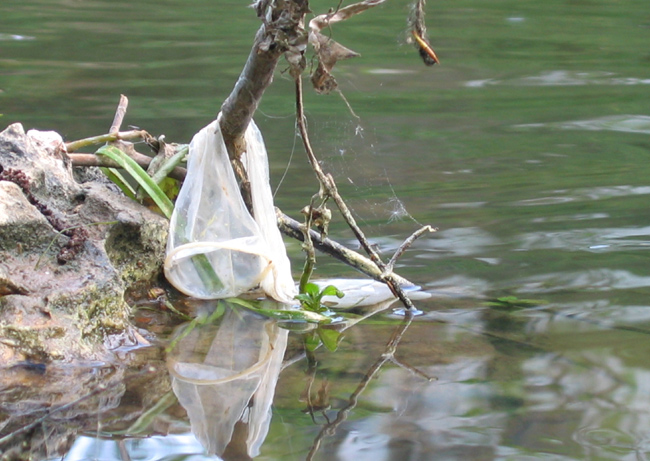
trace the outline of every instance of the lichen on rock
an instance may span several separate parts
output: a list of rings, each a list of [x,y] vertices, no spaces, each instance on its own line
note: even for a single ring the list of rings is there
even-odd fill
[[[109,337],[134,338],[129,320],[130,309],[124,299],[125,290],[134,282],[154,281],[160,275],[168,229],[168,220],[124,196],[108,183],[100,181],[77,182],[66,156],[62,137],[53,132],[24,131],[21,124],[13,124],[0,134],[0,172],[0,367],[26,360],[81,359],[106,359],[111,353],[105,344],[116,344]]]

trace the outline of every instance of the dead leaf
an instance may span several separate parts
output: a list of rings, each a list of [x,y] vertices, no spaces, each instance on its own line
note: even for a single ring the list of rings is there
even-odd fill
[[[351,58],[360,56],[359,54],[347,48],[330,38],[318,32],[311,31],[310,36],[310,41],[314,47],[318,60],[318,64],[311,77],[313,86],[318,93],[323,94],[327,94],[336,88],[337,84],[336,80],[330,72],[338,60]]]
[[[327,94],[338,87],[336,80],[332,74],[332,70],[338,60],[347,59],[360,56],[359,54],[347,48],[330,38],[321,33],[322,29],[330,26],[335,23],[343,21],[370,8],[379,5],[386,0],[365,0],[340,9],[334,12],[320,15],[311,20],[309,24],[310,31],[309,36],[309,41],[316,53],[318,64],[311,77],[312,84],[316,92],[320,94]]]
[[[385,2],[385,0],[365,0],[360,2],[347,6],[331,13],[322,14],[312,19],[309,24],[310,29],[315,32],[319,32],[324,28],[336,23],[343,21],[368,9]]]

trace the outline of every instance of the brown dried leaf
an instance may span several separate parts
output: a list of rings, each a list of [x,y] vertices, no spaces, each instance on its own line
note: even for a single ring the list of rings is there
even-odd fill
[[[310,29],[315,32],[320,31],[324,28],[338,22],[343,21],[368,9],[383,3],[386,0],[365,0],[342,8],[332,13],[322,14],[312,19],[309,24]]]
[[[311,79],[315,90],[321,94],[327,94],[338,87],[336,80],[331,73],[332,69],[338,60],[351,58],[360,56],[359,54],[347,48],[330,38],[316,31],[310,32],[310,40],[316,52],[318,61],[318,65],[312,75]]]
[[[314,33],[316,44],[314,47],[318,55],[319,60],[328,71],[332,69],[338,60],[351,58],[360,56],[359,54],[347,48],[330,38],[319,33]]]
[[[309,42],[313,46],[317,56],[318,64],[311,77],[312,83],[316,91],[321,94],[327,94],[337,88],[337,82],[331,72],[337,61],[343,59],[347,59],[360,56],[359,54],[347,48],[330,38],[321,33],[322,29],[338,22],[345,20],[370,8],[379,5],[386,0],[365,0],[340,9],[334,12],[320,15],[311,20],[309,24],[310,31],[309,36]]]
[[[321,94],[327,94],[337,88],[337,83],[331,72],[332,69],[338,60],[351,58],[359,56],[359,54],[341,45],[332,39],[323,35],[318,32],[312,32],[310,35],[310,40],[314,46],[318,59],[318,65],[312,75],[311,79],[315,90]]]

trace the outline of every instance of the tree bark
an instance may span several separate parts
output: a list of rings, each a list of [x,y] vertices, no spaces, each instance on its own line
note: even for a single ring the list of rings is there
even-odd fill
[[[254,43],[246,63],[234,88],[222,105],[220,127],[232,161],[237,159],[245,149],[242,138],[265,91],[272,82],[275,69],[281,56],[292,48],[304,48],[308,38],[303,27],[305,14],[309,11],[308,0],[257,0],[253,6],[263,23],[257,32]]]

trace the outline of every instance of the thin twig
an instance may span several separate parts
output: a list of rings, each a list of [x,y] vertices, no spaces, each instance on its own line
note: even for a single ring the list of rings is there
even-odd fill
[[[382,273],[370,259],[363,255],[346,247],[331,239],[325,238],[318,232],[312,229],[310,231],[310,237],[316,249],[333,257],[364,274],[378,281],[383,282]],[[281,210],[276,208],[276,214],[280,231],[289,237],[296,239],[300,241],[304,241],[304,235],[302,231],[303,224],[296,220],[284,214]],[[414,284],[406,279],[396,274],[392,274],[394,280],[402,287],[414,286]]]
[[[302,231],[304,238],[302,247],[306,254],[305,262],[299,283],[299,293],[305,293],[305,288],[311,277],[316,261],[315,251],[313,242],[311,238],[310,232],[312,225],[313,214],[314,206],[313,208],[314,201],[318,196],[313,196],[306,213],[304,226],[303,226]]]
[[[386,265],[385,270],[387,274],[392,272],[397,261],[403,254],[414,242],[418,238],[426,232],[432,233],[437,231],[437,228],[427,225],[414,232],[411,236],[406,239],[395,252],[392,258]]]
[[[185,159],[189,152],[189,145],[185,145],[180,147],[176,153],[171,157],[164,161],[163,163],[155,174],[153,174],[152,179],[156,184],[160,184],[165,177],[170,176],[170,173],[176,169],[181,162]]]
[[[110,128],[109,133],[114,134],[119,132],[121,126],[127,110],[128,104],[128,99],[124,94],[120,95],[120,99],[114,118]]]
[[[82,148],[94,145],[98,145],[119,140],[147,139],[152,136],[144,130],[131,130],[124,132],[110,133],[92,137],[86,138],[68,143],[66,143],[66,151],[70,153],[78,150]]]
[[[98,167],[119,168],[117,163],[105,156],[98,156],[94,154],[88,154],[74,153],[68,155],[73,167],[89,167],[94,166]],[[134,152],[129,152],[129,156],[135,160],[141,167],[146,168],[151,163],[152,158],[143,154],[134,155]],[[186,175],[186,169],[181,167],[176,167],[167,175],[170,177],[182,181]]]

